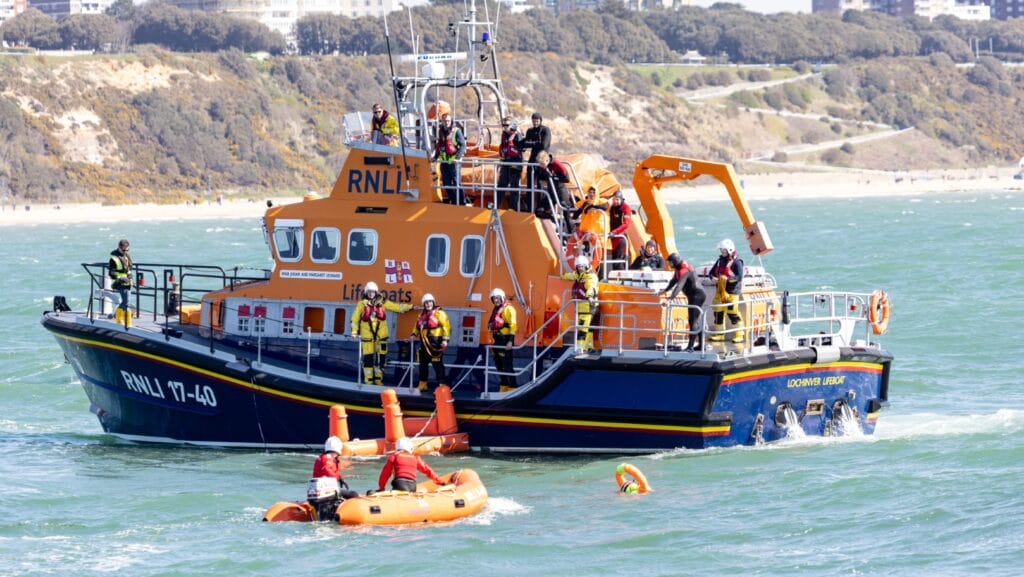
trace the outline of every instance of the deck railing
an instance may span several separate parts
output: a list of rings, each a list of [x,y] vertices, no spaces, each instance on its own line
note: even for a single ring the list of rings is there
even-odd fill
[[[693,307],[679,299],[655,301],[603,298],[599,300],[600,313],[588,327],[599,338],[602,354],[625,354],[639,351],[664,357],[687,354],[700,358],[718,355],[742,355],[756,352],[757,347],[788,349],[812,347],[868,346],[873,336],[867,313],[871,295],[867,293],[820,291],[796,293],[774,292],[737,301],[746,326],[714,331],[706,318],[720,305],[707,305],[698,311],[696,327],[677,326]],[[245,269],[227,270],[214,266],[151,263],[138,263],[132,268],[134,308],[166,326],[181,305],[199,304],[204,293],[267,279],[268,270],[246,275]],[[543,322],[512,349],[515,362],[513,373],[500,373],[492,361],[495,345],[486,345],[474,363],[447,364],[448,369],[462,372],[463,379],[475,370],[482,370],[484,391],[488,391],[491,380],[513,375],[519,383],[533,382],[574,354],[587,353],[577,346],[583,326],[577,322],[577,305],[588,301],[569,299],[566,291],[559,310],[547,313]],[[91,321],[111,310],[119,295],[110,289],[106,263],[82,264],[90,276],[90,293],[87,314]],[[406,371],[398,381],[415,387],[416,345],[408,347],[409,357],[388,363]],[[308,328],[295,334],[297,347],[300,338],[306,340],[306,374],[311,376],[314,352],[313,337]],[[720,335],[729,344],[720,350],[708,345],[708,337]],[[692,336],[704,333],[696,351],[682,349]],[[212,350],[217,331],[204,323],[199,333],[209,337]],[[257,365],[261,364],[265,345],[259,333],[256,344]],[[766,311],[756,319],[748,312],[756,304]],[[739,329],[745,332],[742,343],[731,343],[731,338]],[[357,354],[357,381],[362,379],[361,355]],[[263,318],[262,322],[284,322],[280,319]]]

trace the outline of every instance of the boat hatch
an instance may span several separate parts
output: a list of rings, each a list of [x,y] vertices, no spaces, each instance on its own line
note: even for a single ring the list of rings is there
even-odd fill
[[[355,211],[356,214],[386,214],[388,209],[385,207],[370,207],[358,206]]]
[[[820,415],[823,413],[824,405],[824,399],[816,399],[814,400],[808,400],[806,404],[804,412],[805,416]]]

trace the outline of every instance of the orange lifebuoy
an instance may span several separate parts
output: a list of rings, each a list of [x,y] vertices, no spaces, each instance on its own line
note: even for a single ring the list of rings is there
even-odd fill
[[[868,317],[873,331],[875,335],[882,335],[886,333],[890,316],[890,302],[886,293],[879,289],[877,289],[871,294],[869,306]]]
[[[634,466],[627,463],[623,463],[616,468],[615,475],[615,480],[620,492],[630,494],[634,493],[643,494],[648,493],[652,491],[645,476]],[[631,481],[626,480],[625,475],[632,477]]]

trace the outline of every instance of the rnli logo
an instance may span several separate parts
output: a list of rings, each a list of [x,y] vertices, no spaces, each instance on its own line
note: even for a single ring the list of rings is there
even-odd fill
[[[403,170],[365,169],[363,170],[351,170],[348,175],[348,192],[360,194],[400,194],[405,180]],[[410,176],[413,181],[417,178],[415,167]]]

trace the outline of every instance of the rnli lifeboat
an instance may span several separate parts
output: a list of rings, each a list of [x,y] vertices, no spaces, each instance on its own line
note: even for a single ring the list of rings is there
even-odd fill
[[[105,289],[107,262],[82,263],[89,275],[84,310],[70,311],[62,294],[42,320],[77,375],[105,432],[130,441],[276,449],[320,447],[330,408],[344,405],[353,453],[382,453],[395,436],[378,441],[382,418],[437,442],[429,450],[615,454],[754,445],[800,435],[871,434],[888,399],[893,356],[881,343],[896,321],[894,304],[883,291],[787,290],[769,269],[774,248],[765,223],[757,220],[732,164],[656,154],[634,163],[629,223],[622,212],[588,232],[600,237],[585,244],[605,251],[597,269],[596,304],[574,288],[575,231],[591,228],[584,218],[574,226],[572,201],[594,187],[599,204],[612,203],[623,185],[593,156],[558,151],[569,181],[534,162],[505,161],[499,155],[504,118],[516,117],[498,72],[494,26],[478,17],[473,0],[464,19],[450,24],[468,52],[402,55],[392,81],[399,135],[380,141],[367,111],[348,112],[343,119],[348,153],[330,194],[267,208],[261,223],[273,269],[255,271],[197,264],[133,263],[133,311],[128,317],[113,317],[116,292]],[[663,196],[662,187],[697,180],[720,183],[740,221],[720,233],[735,242],[741,286],[725,319],[712,298],[719,290],[713,265],[693,259],[719,254],[713,243],[676,225]],[[679,250],[697,274],[704,304],[663,296],[672,271],[627,268],[650,239],[665,259]],[[412,338],[427,293],[448,319],[442,376],[420,364],[423,342]],[[450,98],[451,121],[464,135],[465,155],[442,164],[434,158],[441,140],[439,95]],[[388,337],[376,346],[357,330],[367,287],[393,305],[378,330]],[[800,270],[786,273],[800,286],[831,287],[834,278],[809,278]],[[514,310],[517,320],[495,339],[493,320]],[[395,390],[397,402],[381,402],[385,389]],[[451,390],[441,404],[430,390]]]
[[[476,472],[470,469],[462,469],[441,475],[442,484],[428,481],[418,484],[416,492],[394,491],[379,492],[342,501],[336,508],[335,518],[341,525],[392,525],[452,521],[473,515],[480,511],[487,502],[488,496],[486,489]],[[317,511],[323,511],[316,502],[278,502],[269,509],[262,520],[271,522],[288,521],[308,522],[330,520],[326,515],[321,516]]]

